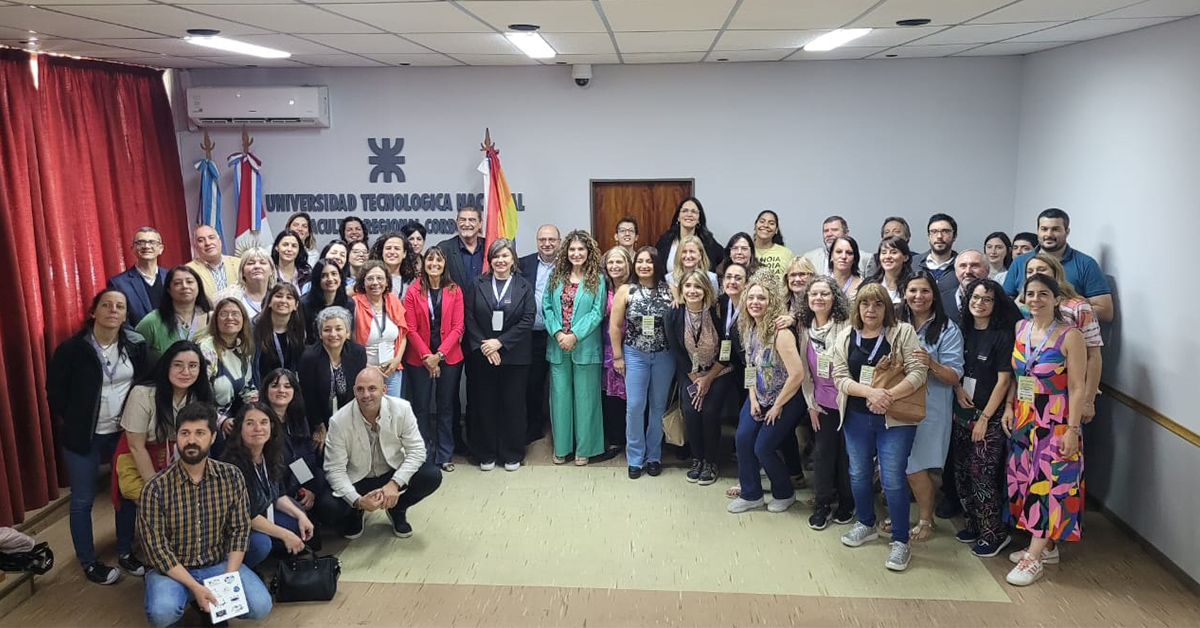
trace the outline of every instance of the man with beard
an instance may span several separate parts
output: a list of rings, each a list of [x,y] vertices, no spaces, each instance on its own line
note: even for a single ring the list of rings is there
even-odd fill
[[[263,618],[270,612],[272,604],[269,592],[255,573],[243,561],[251,527],[247,492],[241,472],[233,465],[209,459],[208,454],[217,433],[217,413],[212,405],[196,402],[186,406],[178,412],[175,442],[178,459],[145,484],[138,509],[137,528],[146,557],[153,568],[145,577],[145,608],[149,624],[153,626],[172,626],[182,618],[188,601],[194,600],[200,611],[207,614],[217,599],[203,583],[206,578],[237,571],[241,578],[249,613],[240,617],[255,620]]]
[[[1079,294],[1086,298],[1100,321],[1111,322],[1114,316],[1114,310],[1111,289],[1105,276],[1095,259],[1067,245],[1070,219],[1066,212],[1057,208],[1049,208],[1039,214],[1037,224],[1038,247],[1014,259],[1005,278],[1004,289],[1011,296],[1016,296],[1024,283],[1026,262],[1040,250],[1058,258],[1064,269],[1067,280]]]
[[[925,270],[929,271],[937,281],[942,298],[943,307],[954,320],[958,319],[957,312],[953,312],[956,302],[955,295],[959,289],[959,283],[955,273],[955,264],[958,253],[952,249],[957,236],[957,224],[954,218],[942,213],[932,215],[928,221],[927,234],[930,250],[913,258],[911,265],[914,272]]]

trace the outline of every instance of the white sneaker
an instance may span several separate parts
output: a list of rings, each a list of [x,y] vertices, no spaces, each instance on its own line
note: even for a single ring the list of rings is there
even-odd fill
[[[780,513],[786,511],[790,506],[796,502],[796,496],[794,495],[785,499],[775,499],[767,505],[767,511],[774,513]]]
[[[1043,573],[1043,564],[1041,560],[1037,560],[1031,553],[1024,552],[1023,556],[1019,563],[1007,574],[1006,581],[1015,586],[1027,586],[1032,584],[1042,577]]]
[[[1043,550],[1041,560],[1042,564],[1058,564],[1060,561],[1059,549],[1057,545],[1053,548],[1048,548]],[[1018,564],[1021,560],[1027,550],[1018,550],[1009,554],[1009,560],[1014,564]]]
[[[885,563],[886,568],[895,571],[905,571],[909,565],[911,552],[909,544],[897,541],[892,541],[889,556]]]
[[[504,463],[504,470],[508,472],[513,472],[518,471],[521,465],[518,461],[513,463]]]
[[[480,463],[480,470],[485,472],[489,472],[495,469],[496,466],[495,462],[489,462],[485,463]]]
[[[764,498],[760,498],[756,500],[747,500],[741,497],[739,497],[730,501],[727,507],[728,512],[736,514],[743,513],[753,509],[762,508],[765,504]]]
[[[858,547],[867,542],[878,539],[878,528],[875,526],[867,526],[856,520],[851,529],[842,535],[841,542],[848,547]]]

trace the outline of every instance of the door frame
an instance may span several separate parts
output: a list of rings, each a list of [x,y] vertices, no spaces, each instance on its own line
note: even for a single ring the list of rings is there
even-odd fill
[[[594,218],[595,206],[594,185],[598,183],[685,183],[691,184],[692,196],[697,196],[696,189],[696,179],[693,177],[676,177],[674,178],[644,178],[622,179],[611,178],[597,179],[589,179],[589,188],[588,192],[589,202],[589,228],[592,234],[596,238]]]

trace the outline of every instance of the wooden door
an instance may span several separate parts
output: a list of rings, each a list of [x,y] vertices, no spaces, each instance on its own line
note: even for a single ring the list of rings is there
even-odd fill
[[[634,217],[638,224],[638,246],[653,246],[657,240],[670,226],[672,217],[677,206],[685,198],[693,195],[694,180],[660,180],[592,181],[592,232],[603,252],[616,244],[615,239],[616,227],[621,218],[628,215]]]

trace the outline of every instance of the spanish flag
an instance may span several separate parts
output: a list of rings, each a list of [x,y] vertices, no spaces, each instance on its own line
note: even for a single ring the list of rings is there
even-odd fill
[[[484,172],[485,178],[484,185],[486,201],[485,220],[485,241],[489,243],[499,238],[515,239],[517,231],[517,214],[516,205],[502,170],[497,150],[489,143],[484,145],[485,158],[487,165],[485,172],[482,163],[480,170]]]

